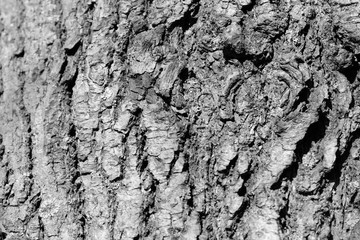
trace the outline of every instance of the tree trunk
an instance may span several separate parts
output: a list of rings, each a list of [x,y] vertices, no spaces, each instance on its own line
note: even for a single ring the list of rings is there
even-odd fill
[[[324,0],[302,1],[279,0],[49,0],[0,0],[0,240],[41,239],[57,240],[68,239],[198,239],[291,240],[360,239],[360,152],[360,90],[358,73],[360,57],[360,3],[355,0]]]

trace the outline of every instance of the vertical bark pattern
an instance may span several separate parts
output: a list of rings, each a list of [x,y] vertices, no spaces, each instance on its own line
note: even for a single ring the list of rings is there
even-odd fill
[[[360,172],[360,86],[358,77],[360,49],[360,3],[355,0],[316,0],[312,1],[262,0],[0,0],[0,239],[47,239],[51,240],[70,239],[245,239],[249,240],[312,239],[360,239]]]

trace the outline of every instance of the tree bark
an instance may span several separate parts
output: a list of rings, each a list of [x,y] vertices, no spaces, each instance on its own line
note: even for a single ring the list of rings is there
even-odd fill
[[[224,239],[271,240],[360,239],[360,157],[360,89],[359,85],[360,29],[360,3],[355,0],[324,0],[302,1],[280,0],[47,0],[0,0],[0,240],[35,239],[57,240],[66,239]]]

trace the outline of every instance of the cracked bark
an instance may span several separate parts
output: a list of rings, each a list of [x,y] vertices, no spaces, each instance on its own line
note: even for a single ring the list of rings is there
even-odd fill
[[[0,0],[0,156],[0,239],[234,239],[360,239],[360,173],[360,120],[360,82],[358,77],[360,49],[359,2],[354,0],[309,1],[271,0],[183,0],[93,0],[89,1],[51,0]]]

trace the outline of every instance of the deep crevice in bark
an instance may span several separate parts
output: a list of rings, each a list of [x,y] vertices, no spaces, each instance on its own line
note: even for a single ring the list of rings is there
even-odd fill
[[[45,238],[45,229],[44,224],[41,217],[39,215],[38,219],[39,223],[39,234],[38,236],[39,240],[44,240]]]
[[[297,143],[296,148],[294,152],[296,157],[298,160],[297,161],[301,162],[303,156],[307,153],[308,153],[313,143],[317,143],[318,142],[325,137],[326,130],[329,124],[329,120],[325,114],[321,112],[318,112],[319,116],[318,120],[314,123],[311,124],[307,130],[305,135],[304,138]]]
[[[4,204],[0,205],[0,230],[3,224],[8,238],[20,239],[25,232],[29,239],[68,238],[157,239],[175,238],[198,239],[245,239],[272,238],[347,239],[351,228],[359,217],[356,211],[358,194],[357,162],[359,155],[355,141],[360,135],[357,129],[359,100],[356,83],[358,71],[358,18],[351,4],[321,2],[310,4],[299,1],[288,2],[273,0],[216,1],[193,0],[185,1],[159,1],[144,0],[127,4],[114,1],[69,2],[57,0],[51,4],[3,0],[5,12],[0,13],[0,31],[4,41],[0,42],[0,109],[4,114],[0,118],[0,131],[5,140],[0,146],[0,189]],[[275,179],[266,169],[273,140],[286,145],[287,137],[301,138],[290,134],[300,134],[304,139],[291,141],[290,149],[296,148],[293,161],[285,170],[282,162],[270,163],[279,179],[269,190],[267,184]],[[236,138],[235,143],[247,149],[245,155],[240,148],[228,153],[225,169],[217,172],[218,153],[213,151],[228,137]],[[158,98],[154,90],[161,68],[166,68],[170,61],[179,61],[186,66],[176,77],[167,75]],[[152,174],[153,162],[162,152],[164,144],[171,146],[170,168],[160,164]],[[328,143],[338,148],[334,168],[330,170],[323,165]],[[82,74],[88,72],[79,66],[86,59],[91,60],[91,80]],[[289,89],[276,87],[278,74],[286,78]],[[139,80],[130,90],[127,73],[138,74]],[[156,39],[155,44],[144,40],[139,34]],[[273,126],[278,124],[283,134],[277,136]],[[334,78],[340,71],[349,81]],[[172,214],[166,219],[167,212],[178,211],[179,220]],[[113,129],[118,118],[124,128]],[[166,178],[169,184],[156,180],[157,175]],[[232,81],[228,77],[237,71],[239,76]],[[261,139],[253,136],[254,125]],[[189,124],[192,132],[187,133],[184,124]],[[120,203],[132,205],[124,211]],[[280,214],[278,220],[266,213]],[[131,200],[117,198],[124,193]],[[134,175],[130,176],[132,165],[136,165]],[[48,176],[42,176],[42,168],[46,168]],[[279,70],[277,63],[289,66]],[[198,96],[210,95],[204,102]],[[264,206],[256,212],[258,201]],[[20,95],[25,95],[22,104],[18,100]],[[317,117],[313,109],[322,109]],[[134,110],[132,104],[145,111]],[[107,162],[105,152],[112,155]],[[145,75],[152,79],[145,83]],[[16,219],[25,215],[25,221]],[[169,29],[156,32],[165,26]],[[23,113],[21,104],[27,107]],[[335,134],[338,142],[332,142]],[[296,131],[285,131],[297,127]],[[167,205],[171,199],[174,205]]]
[[[78,40],[77,40],[75,44],[69,48],[65,48],[65,53],[69,56],[74,56],[80,47],[81,47],[82,43],[80,39]]]
[[[299,141],[296,145],[296,149],[294,150],[295,158],[291,164],[282,172],[278,180],[273,185],[272,183],[271,189],[274,190],[280,189],[282,183],[285,179],[291,181],[297,176],[299,166],[302,162],[303,156],[308,153],[311,148],[313,143],[317,143],[324,138],[327,128],[329,124],[329,120],[325,114],[319,111],[319,117],[316,122],[311,124],[307,130],[305,135],[302,140]]]
[[[245,13],[243,14],[247,14],[253,10],[253,9],[256,5],[256,0],[251,0],[250,3],[250,4],[243,6],[242,6],[241,10]]]
[[[281,231],[284,232],[289,228],[288,226],[288,222],[287,222],[290,215],[289,212],[289,200],[287,197],[286,204],[281,208],[280,208],[279,212],[279,216],[278,220],[281,228]]]
[[[357,62],[355,63],[354,63],[349,67],[345,69],[339,71],[344,74],[350,83],[354,83],[354,81],[355,81],[359,70],[359,66]]]
[[[31,193],[31,189],[33,184],[33,176],[32,172],[33,160],[33,152],[32,154],[33,148],[32,130],[31,125],[31,115],[25,105],[24,97],[25,97],[24,91],[25,89],[25,84],[26,76],[24,72],[21,72],[19,76],[20,81],[19,96],[18,104],[21,120],[25,131],[24,132],[25,136],[24,137],[25,150],[24,148],[25,155],[25,159],[26,163],[25,162],[26,170],[26,175],[28,175],[25,181],[29,183],[25,185],[27,185],[25,188],[25,194],[24,199],[19,199],[22,203],[26,201],[28,197]]]
[[[234,213],[232,217],[233,221],[233,223],[230,229],[231,233],[229,236],[231,240],[232,239],[233,239],[236,232],[237,225],[242,219],[246,211],[250,206],[250,199],[246,198],[245,198],[239,209]]]
[[[155,206],[156,202],[155,201],[157,188],[156,185],[157,185],[156,181],[154,181],[149,192],[148,192],[146,197],[142,204],[142,213],[143,213],[141,217],[141,231],[142,231],[139,236],[139,238],[148,236],[151,232],[151,227],[149,226],[150,222],[149,222],[151,217],[156,211]]]
[[[190,127],[190,126],[188,123],[181,132],[179,138],[178,149],[174,151],[174,157],[170,163],[170,167],[169,171],[167,175],[167,179],[169,180],[173,171],[173,169],[181,153],[185,151],[184,150],[187,139],[189,139]]]
[[[7,236],[8,235],[4,232],[0,232],[0,240],[5,240]]]
[[[73,95],[73,89],[76,83],[76,80],[78,76],[78,68],[76,68],[74,76],[73,76],[68,80],[64,82],[65,86],[65,90],[70,101],[72,101]],[[71,102],[70,105],[71,107]]]
[[[243,183],[242,187],[238,190],[237,194],[240,196],[245,196],[247,193],[247,187],[248,181],[249,181],[251,177],[253,172],[251,171],[249,171],[241,175],[242,180],[243,178]]]
[[[336,154],[336,159],[333,167],[329,172],[325,173],[325,174],[324,178],[328,180],[330,182],[335,182],[334,189],[336,189],[340,182],[340,179],[343,172],[343,167],[346,162],[347,161],[350,154],[350,151],[355,140],[359,138],[360,138],[360,129],[357,129],[349,136],[347,144],[343,152],[337,151]]]
[[[303,88],[298,94],[297,98],[296,99],[291,108],[291,112],[295,111],[300,104],[303,103],[307,104],[309,103],[308,99],[310,95],[311,92],[309,88]],[[303,109],[303,111],[306,111],[306,109]]]
[[[167,30],[169,33],[173,31],[172,30],[178,26],[180,26],[184,32],[189,29],[195,24],[196,24],[197,20],[196,16],[199,12],[201,4],[200,5],[200,0],[193,0],[193,1],[189,7],[189,10],[185,13],[183,17],[178,20],[174,21],[168,28]]]

